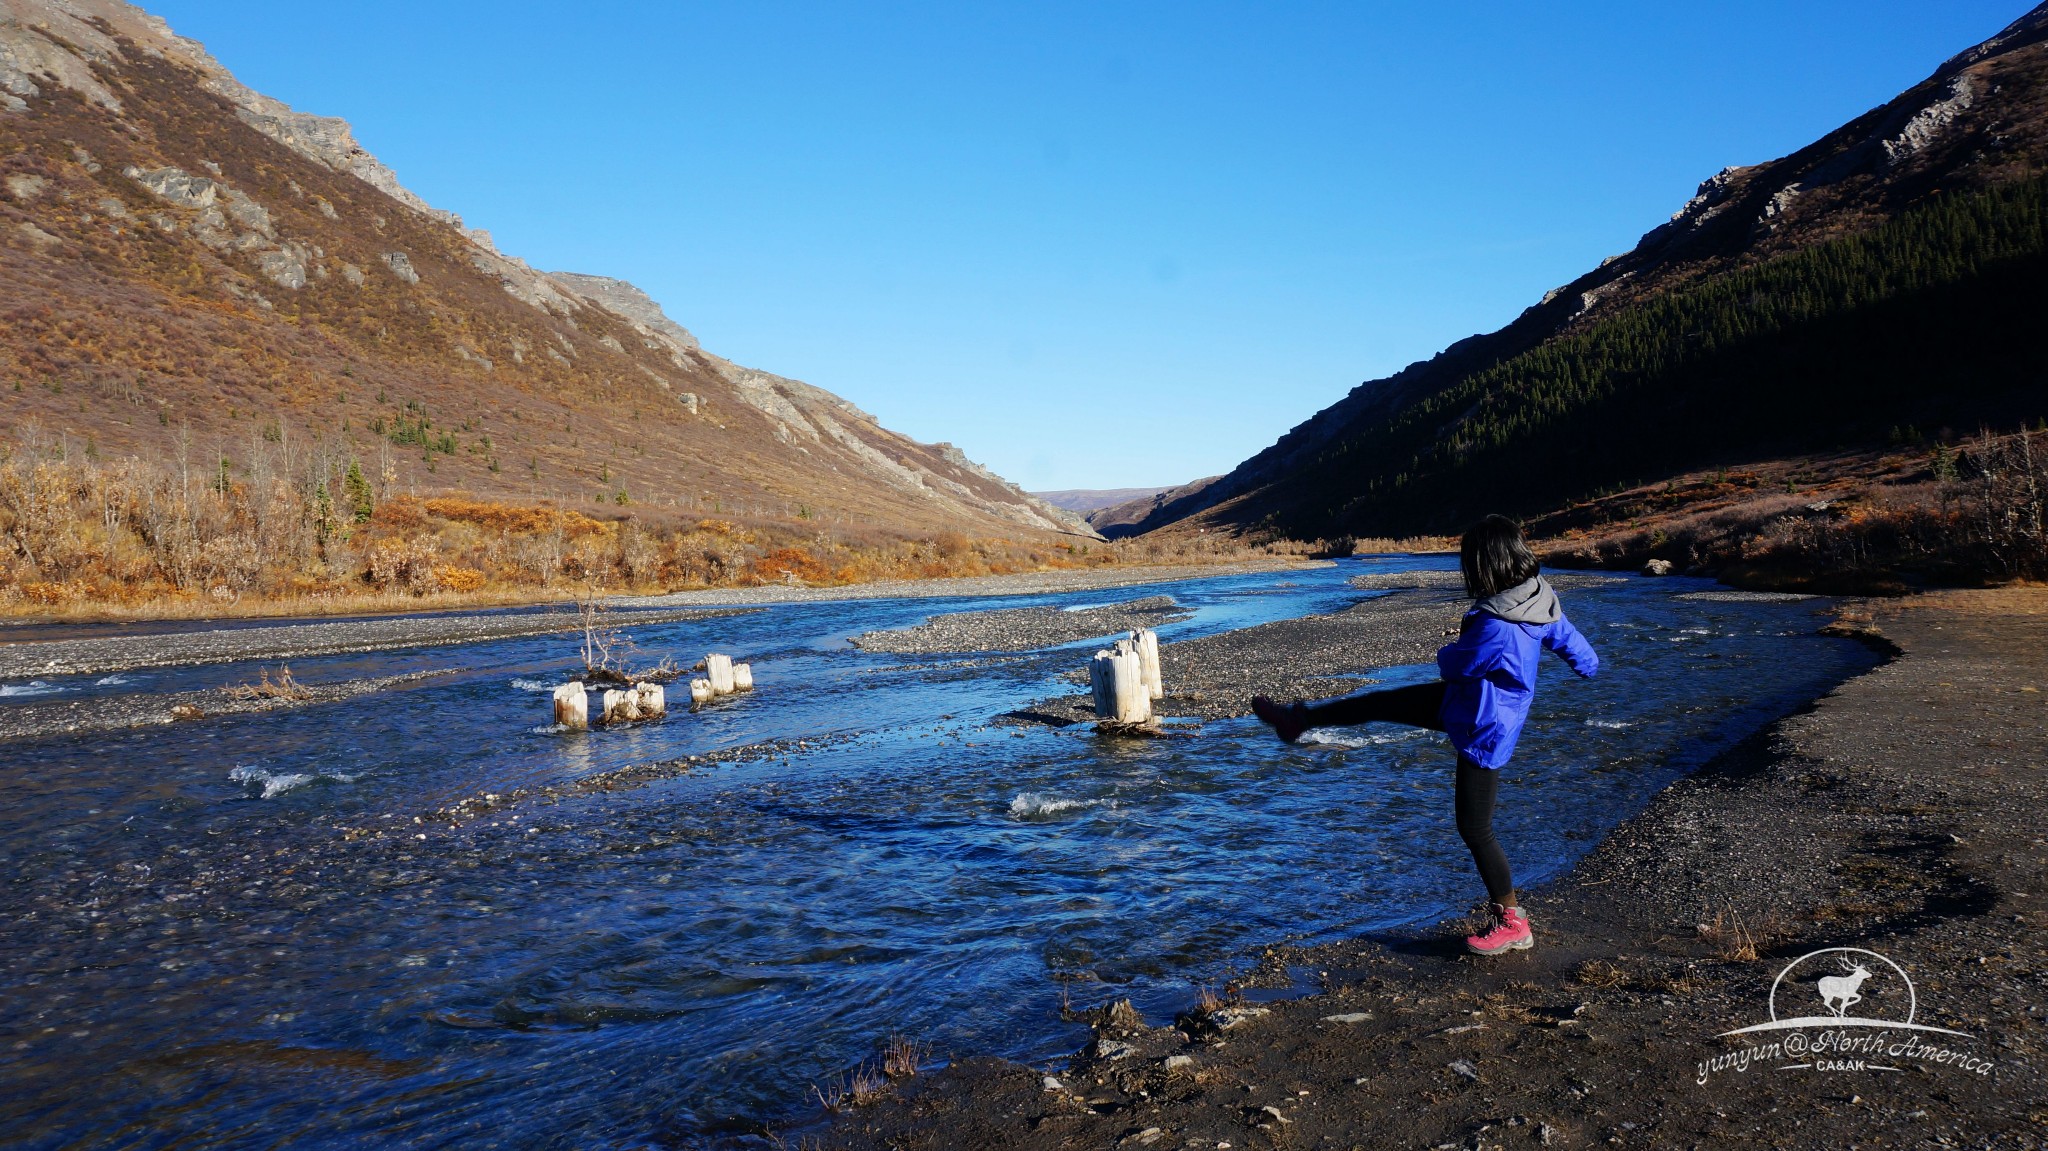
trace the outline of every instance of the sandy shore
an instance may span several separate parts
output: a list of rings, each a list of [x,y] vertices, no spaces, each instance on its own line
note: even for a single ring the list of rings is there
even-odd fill
[[[1274,949],[1259,972],[1266,982],[1306,976],[1320,991],[1299,998],[1162,1020],[1100,1017],[1095,1041],[1058,1073],[968,1057],[806,1133],[827,1146],[854,1148],[1387,1147],[2041,1147],[2048,1134],[2042,1046],[2048,990],[2048,859],[2042,748],[2048,747],[2048,590],[1943,593],[1866,607],[1898,656],[1671,786],[1557,883],[1529,894],[1539,947],[1488,961],[1459,953],[1460,923],[1312,949]],[[1891,1031],[1893,1052],[1910,1036],[1923,1046],[1869,1061],[1904,1070],[1827,1069],[1827,1053],[1718,1069],[1711,1061],[1757,1041],[1719,1036],[1768,1019],[1773,978],[1805,953],[1836,946],[1868,948],[1899,964],[1917,984],[1917,1022],[1966,1034]],[[1733,928],[1739,920],[1756,939],[1754,953]]]

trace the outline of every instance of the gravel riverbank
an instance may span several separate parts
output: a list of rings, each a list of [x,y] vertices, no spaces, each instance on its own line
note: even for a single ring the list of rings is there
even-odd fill
[[[612,602],[624,606],[734,605],[869,599],[974,597],[1052,594],[1084,590],[1117,588],[1194,579],[1329,567],[1332,561],[1276,558],[1232,563],[1066,569],[1016,574],[875,582],[823,588],[773,586],[686,591],[651,597],[620,597]]]
[[[561,612],[417,617],[393,617],[157,634],[17,642],[0,647],[0,678],[46,675],[104,674],[139,669],[264,660],[286,661],[314,656],[448,645],[576,631],[582,626],[573,609]],[[614,611],[606,620],[608,626],[625,627],[740,614],[739,610]]]
[[[864,633],[850,642],[862,650],[905,654],[992,653],[1031,651],[1138,628],[1151,628],[1188,618],[1191,613],[1179,607],[1170,596],[1154,596],[1080,611],[1048,606],[939,615],[913,628]]]
[[[57,701],[36,701],[0,708],[0,742],[52,734],[108,731],[202,719],[221,715],[273,711],[331,703],[448,674],[445,669],[400,675],[356,679],[334,683],[303,685],[304,697],[255,695],[226,688],[157,694],[119,695]]]
[[[1315,994],[1158,1020],[1103,1012],[1090,1045],[1057,1073],[971,1056],[822,1122],[805,1137],[839,1148],[1400,1147],[2041,1147],[2048,1125],[2042,1069],[2048,956],[2039,933],[2048,920],[2048,791],[2039,750],[2048,744],[2048,590],[1945,593],[1864,606],[1898,657],[1749,740],[1663,792],[1560,880],[1530,894],[1538,947],[1487,961],[1461,954],[1458,922],[1310,949],[1274,948],[1245,986],[1309,981]],[[1911,977],[1918,1000],[1909,1006],[1893,969],[1876,961],[1865,1012],[1949,1032],[1912,1031],[1901,1025],[1820,1028],[1816,1034],[1880,1044],[1878,1056],[1840,1048],[1729,1059],[1787,1032],[1722,1036],[1794,1011],[1820,1013],[1813,977],[1842,972],[1832,962],[1793,974],[1773,1008],[1774,979],[1809,953],[1831,947],[1867,948]]]

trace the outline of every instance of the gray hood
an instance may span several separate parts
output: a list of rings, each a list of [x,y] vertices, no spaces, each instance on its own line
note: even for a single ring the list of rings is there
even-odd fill
[[[1557,596],[1549,583],[1540,576],[1533,578],[1477,603],[1476,610],[1484,611],[1507,621],[1520,624],[1543,625],[1556,622],[1562,615]]]

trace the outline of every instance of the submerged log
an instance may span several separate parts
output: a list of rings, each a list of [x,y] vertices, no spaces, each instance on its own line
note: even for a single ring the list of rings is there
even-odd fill
[[[693,704],[701,704],[712,700],[715,695],[711,682],[706,679],[691,679],[689,686],[691,700]]]
[[[582,730],[588,728],[588,698],[585,686],[581,681],[573,681],[555,688],[553,695],[554,722],[569,730]]]
[[[752,691],[754,683],[750,664],[742,663],[732,664],[732,674],[735,691]]]
[[[734,690],[733,665],[730,657],[722,654],[710,654],[705,659],[705,668],[708,680],[714,693],[718,695],[731,694]]]

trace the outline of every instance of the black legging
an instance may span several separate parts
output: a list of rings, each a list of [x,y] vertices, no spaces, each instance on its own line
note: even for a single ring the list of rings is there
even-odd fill
[[[1456,763],[1454,808],[1457,830],[1471,853],[1493,903],[1504,903],[1514,892],[1509,864],[1491,828],[1499,778],[1498,770],[1483,768],[1460,752]],[[1440,715],[1445,693],[1445,684],[1440,681],[1321,701],[1305,705],[1311,726],[1346,726],[1372,722],[1386,722],[1443,731]]]

